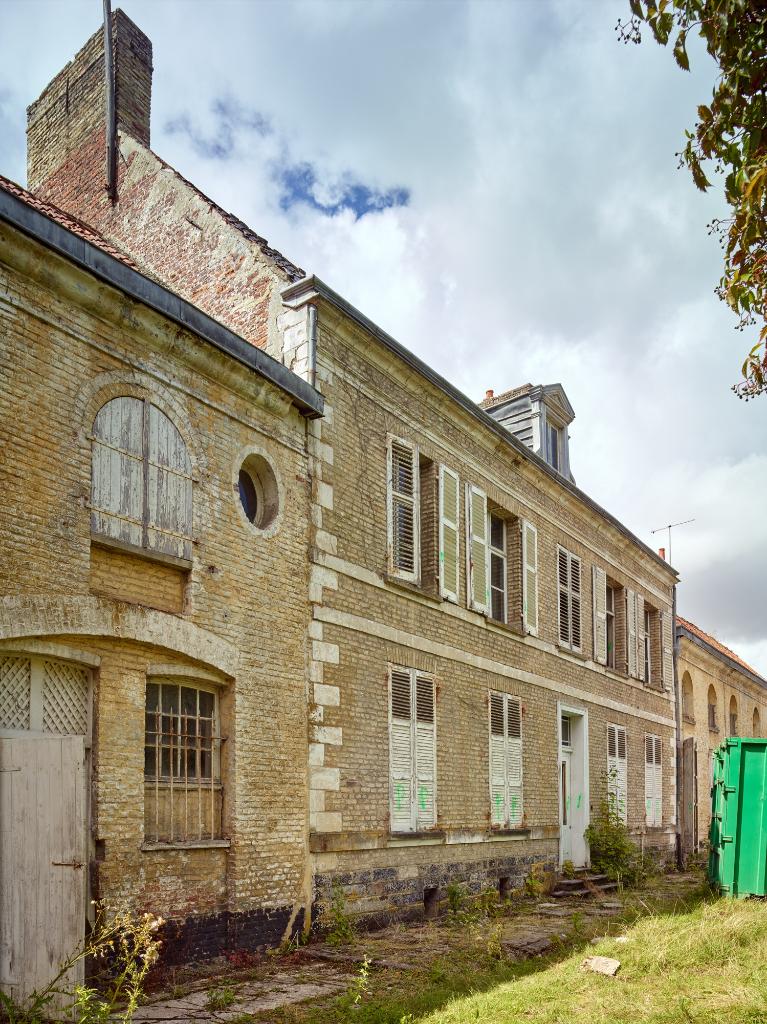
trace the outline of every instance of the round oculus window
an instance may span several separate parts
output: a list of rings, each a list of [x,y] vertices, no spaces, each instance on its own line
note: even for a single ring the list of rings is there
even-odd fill
[[[245,459],[239,471],[237,483],[240,503],[244,513],[249,522],[259,529],[266,529],[276,518],[279,506],[279,493],[276,477],[270,463],[262,456],[253,453]]]

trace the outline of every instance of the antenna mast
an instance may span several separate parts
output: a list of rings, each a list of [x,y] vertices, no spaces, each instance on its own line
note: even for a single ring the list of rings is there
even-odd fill
[[[695,522],[695,518],[688,520],[670,524],[650,531],[653,534],[663,531],[668,531],[668,560],[671,565],[671,530],[675,528]]]

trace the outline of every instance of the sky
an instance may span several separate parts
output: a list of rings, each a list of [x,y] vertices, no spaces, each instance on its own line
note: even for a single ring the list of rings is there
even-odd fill
[[[578,485],[654,548],[669,547],[667,535],[650,531],[681,520],[696,520],[671,532],[671,561],[680,573],[679,612],[716,636],[767,677],[767,625],[764,612],[767,571],[767,397],[744,404],[730,390],[750,342],[713,292],[722,270],[722,252],[706,226],[725,209],[719,189],[701,195],[676,160],[698,105],[710,98],[716,68],[699,45],[689,45],[692,73],[679,71],[670,54],[647,37],[640,46],[621,44],[614,27],[628,12],[628,0],[309,0],[121,0],[122,9],[151,37],[154,48],[152,148],[213,199],[242,218],[294,262],[322,279],[475,400],[526,382],[562,384],[577,414],[570,431],[570,463]],[[0,0],[0,173],[25,183],[25,108],[101,23],[101,0]]]

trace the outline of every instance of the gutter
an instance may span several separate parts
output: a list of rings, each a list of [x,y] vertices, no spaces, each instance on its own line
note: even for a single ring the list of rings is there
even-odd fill
[[[287,306],[298,305],[315,295],[319,296],[355,322],[374,337],[387,349],[454,401],[470,415],[528,461],[573,495],[630,541],[635,544],[658,565],[678,579],[678,572],[619,521],[575,485],[555,471],[548,463],[529,449],[497,421],[427,364],[385,332],[337,293],[315,276],[309,276],[282,289],[282,296]]]
[[[248,342],[185,300],[69,230],[0,187],[0,219],[136,301],[148,307],[211,344],[217,349],[269,382],[290,397],[302,415],[310,419],[322,417],[325,401],[315,388],[266,353]]]
[[[682,720],[681,693],[678,681],[679,633],[675,627],[673,634],[672,647],[672,683],[674,687],[675,727],[676,732],[675,789],[676,852],[677,867],[682,871],[685,866],[685,853],[682,840]],[[676,583],[673,588],[672,601],[672,622],[676,625],[677,605],[677,588]]]

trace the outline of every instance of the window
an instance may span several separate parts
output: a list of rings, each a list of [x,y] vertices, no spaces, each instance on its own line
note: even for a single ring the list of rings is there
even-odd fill
[[[61,735],[89,735],[90,676],[87,670],[73,663],[36,656],[14,655],[0,658],[0,730],[42,732]]]
[[[417,448],[403,440],[391,438],[388,447],[388,506],[389,562],[390,572],[404,580],[418,583],[420,574],[419,525],[419,465]]]
[[[458,474],[441,464],[439,472],[439,578],[440,596],[457,604],[459,588],[459,542],[460,490]]]
[[[558,593],[559,643],[579,653],[581,649],[581,559],[562,548],[557,548],[558,564]]]
[[[729,731],[731,736],[738,736],[738,707],[736,698],[733,695],[730,700],[729,709]]]
[[[753,737],[760,737],[761,733],[760,720],[760,716],[758,708],[754,708],[752,719],[752,733]]]
[[[708,727],[710,731],[718,731],[717,699],[715,690],[713,686],[709,686],[707,701],[708,707]]]
[[[562,715],[560,720],[561,742],[561,746],[566,747],[571,747],[571,720],[569,715]]]
[[[608,724],[608,754],[607,759],[608,781],[608,799],[610,808],[625,825],[627,819],[627,753],[626,732],[625,728],[617,725]]]
[[[661,762],[662,742],[660,737],[653,735],[645,734],[645,783],[646,823],[648,827],[660,827],[662,823],[662,766]]]
[[[467,605],[474,610],[486,614],[490,612],[490,590],[488,576],[488,531],[487,498],[485,492],[473,485],[467,483],[466,492],[466,510],[467,532],[466,542],[467,560]]]
[[[411,832],[429,828],[435,824],[436,752],[435,692],[433,679],[413,669],[392,667],[390,671],[390,826],[392,832]]]
[[[533,635],[538,635],[537,558],[537,529],[530,522],[522,521],[522,577],[523,627],[525,631]]]
[[[561,430],[551,423],[547,424],[548,444],[548,459],[549,463],[555,470],[560,471],[561,455]]]
[[[610,669],[616,670],[616,591],[614,587],[608,585],[606,588],[605,600],[606,632],[606,664]]]
[[[685,671],[682,681],[682,702],[683,720],[689,724],[695,724],[694,709],[694,698],[692,681],[689,672]]]
[[[93,534],[135,548],[156,552],[190,561],[192,556],[192,468],[186,446],[178,430],[163,412],[148,400],[124,396],[110,400],[101,408],[93,424],[92,456],[91,528]]]
[[[508,619],[507,596],[507,556],[506,537],[507,525],[503,518],[490,513],[489,517],[491,617],[497,621],[505,623]]]
[[[506,694],[490,692],[490,754],[491,826],[512,828],[521,826],[523,819],[522,794],[522,762],[521,707],[519,699]]]
[[[279,494],[276,476],[269,462],[262,455],[251,453],[244,461],[238,473],[237,489],[241,506],[248,521],[259,529],[265,529],[275,520],[279,507]]]
[[[144,766],[145,782],[145,837],[156,844],[221,838],[222,796],[220,765],[220,740],[217,692],[213,690],[167,680],[148,682],[146,692]]]
[[[643,662],[643,678],[645,682],[649,684],[652,682],[651,665],[651,610],[645,605],[644,614]]]

